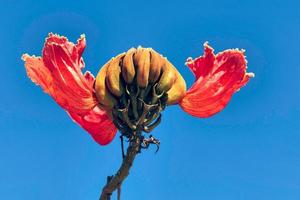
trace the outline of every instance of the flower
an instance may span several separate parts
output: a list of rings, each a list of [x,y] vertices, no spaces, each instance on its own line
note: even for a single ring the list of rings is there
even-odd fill
[[[21,57],[25,62],[25,68],[30,79],[44,90],[48,94],[68,113],[70,117],[91,135],[95,141],[102,145],[110,144],[118,129],[129,139],[128,131],[143,131],[150,132],[160,121],[160,113],[166,106],[177,104],[186,112],[197,117],[208,117],[222,110],[228,103],[232,95],[248,82],[253,73],[246,73],[246,61],[243,50],[227,50],[215,55],[212,48],[205,42],[204,47],[204,55],[194,60],[190,58],[185,62],[195,75],[196,80],[192,87],[186,91],[186,85],[184,79],[172,64],[164,57],[152,49],[139,47],[130,49],[126,52],[118,55],[106,63],[100,70],[96,78],[87,70],[83,75],[84,62],[82,56],[86,43],[84,34],[79,38],[76,44],[71,42],[65,37],[50,33],[45,42],[41,57],[31,56],[25,54]]]
[[[98,102],[93,89],[94,79],[93,75],[87,71],[84,75],[82,71],[84,64],[82,56],[86,43],[84,35],[79,38],[76,45],[68,41],[67,38],[50,33],[48,38],[46,39],[42,54],[42,57],[30,56],[25,54],[21,57],[25,62],[25,66],[27,74],[32,81],[38,85],[47,93],[69,114],[71,118],[91,134],[98,143],[104,145],[110,142],[116,133],[117,130],[110,119],[105,112],[97,108]]]
[[[183,110],[192,115],[198,117],[209,117],[223,110],[228,103],[234,93],[247,84],[251,77],[255,77],[253,73],[246,73],[246,66],[247,62],[245,58],[243,50],[232,49],[221,52],[216,55],[213,53],[214,49],[207,44],[209,43],[204,43],[204,55],[199,57],[194,60],[192,58],[188,58],[186,64],[194,74],[196,79],[195,82],[182,99],[179,104]]]

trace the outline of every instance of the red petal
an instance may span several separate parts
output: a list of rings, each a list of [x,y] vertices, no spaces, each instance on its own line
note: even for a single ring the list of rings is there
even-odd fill
[[[81,69],[85,66],[81,56],[85,47],[85,39],[82,35],[75,45],[74,43],[68,41],[67,38],[50,33],[48,38],[46,40],[43,51],[43,57],[36,57],[25,54],[21,57],[25,62],[25,66],[27,74],[32,81],[38,85],[56,101],[63,109],[67,111],[76,122],[86,130],[95,138],[100,138],[95,140],[102,144],[108,143],[114,136],[116,132],[116,129],[106,113],[95,106],[99,103],[96,98],[94,93],[93,86],[95,79],[91,73],[87,71],[84,75]]]
[[[56,87],[56,91],[60,93],[59,98],[55,100],[65,109],[75,112],[85,112],[89,110],[94,107],[97,103],[96,99],[93,93],[93,84],[83,75],[81,70],[84,65],[81,55],[84,49],[85,45],[85,38],[81,37],[76,45],[68,41],[65,37],[61,37],[57,35],[50,34],[46,41],[43,51],[43,61],[45,65],[51,72]]]
[[[221,111],[229,102],[233,94],[248,82],[250,78],[255,75],[252,73],[246,73],[246,66],[247,62],[244,55],[244,52],[239,50],[227,50],[215,55],[213,52],[213,48],[206,43],[204,45],[204,55],[194,60],[190,58],[188,58],[186,65],[191,69],[195,76],[196,80],[192,87],[187,92],[183,99],[181,100],[180,105],[185,112],[197,117],[208,117]]]
[[[95,141],[102,145],[105,145],[110,143],[113,139],[117,131],[117,130],[113,123],[105,112],[98,107],[96,106],[94,109],[89,112],[85,114],[80,114],[69,112],[70,117],[76,122],[83,128],[91,134]]]
[[[93,91],[93,87],[94,77],[88,72],[83,76],[81,69],[83,68],[84,64],[83,60],[81,56],[85,46],[85,38],[81,37],[76,45],[68,41],[67,38],[52,34],[49,34],[49,36],[46,40],[43,52],[43,58],[25,55],[22,57],[24,61],[28,76],[32,79],[32,81],[41,86],[46,93],[50,94],[59,105],[64,109],[72,112],[83,113],[88,111],[98,104]]]

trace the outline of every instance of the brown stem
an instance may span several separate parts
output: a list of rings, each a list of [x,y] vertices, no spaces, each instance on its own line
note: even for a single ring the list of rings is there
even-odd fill
[[[119,195],[117,195],[118,199],[116,200],[121,200],[121,185],[120,185],[117,190],[117,194]]]
[[[131,140],[127,149],[127,153],[123,160],[122,164],[117,173],[113,176],[111,178],[103,188],[102,191],[101,195],[99,200],[109,200],[111,195],[122,183],[129,174],[129,171],[137,154],[140,152],[141,139],[140,134],[136,133],[135,137]]]

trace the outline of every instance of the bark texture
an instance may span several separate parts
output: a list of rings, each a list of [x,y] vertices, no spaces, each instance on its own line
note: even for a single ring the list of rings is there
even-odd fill
[[[140,152],[141,138],[139,137],[135,137],[129,144],[126,155],[123,160],[122,164],[117,173],[113,176],[109,178],[107,184],[103,187],[101,195],[99,200],[110,200],[110,197],[113,192],[120,187],[122,183],[126,178],[129,174],[129,171],[137,154]]]

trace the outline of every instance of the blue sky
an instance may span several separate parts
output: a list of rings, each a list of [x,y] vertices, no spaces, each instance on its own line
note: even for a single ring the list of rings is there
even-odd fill
[[[99,69],[109,58],[134,46],[152,47],[169,58],[183,75],[190,87],[194,79],[188,68],[184,66],[185,59],[190,56],[195,57],[202,54],[202,44],[208,40],[217,52],[229,48],[241,48],[246,49],[249,71],[255,72],[256,76],[247,86],[237,93],[224,111],[208,119],[197,119],[186,114],[177,106],[170,107],[164,112],[161,125],[152,133],[161,140],[161,149],[156,155],[153,148],[145,151],[137,157],[130,175],[123,185],[122,199],[139,200],[167,199],[178,200],[184,199],[227,200],[300,200],[300,95],[299,91],[300,1],[260,1],[256,0],[242,1],[235,0],[219,1],[174,0],[170,1],[74,1],[1,1],[0,14],[0,33],[1,43],[0,54],[1,90],[0,107],[0,199],[15,200],[19,199],[80,200],[97,199],[107,176],[115,172],[121,161],[120,144],[118,138],[107,146],[99,146],[84,131],[71,121],[67,115],[50,97],[46,95],[27,78],[23,64],[20,58],[22,53],[40,55],[44,40],[49,31],[66,36],[74,42],[83,32],[87,36],[87,46],[84,56],[86,68],[96,74]]]

